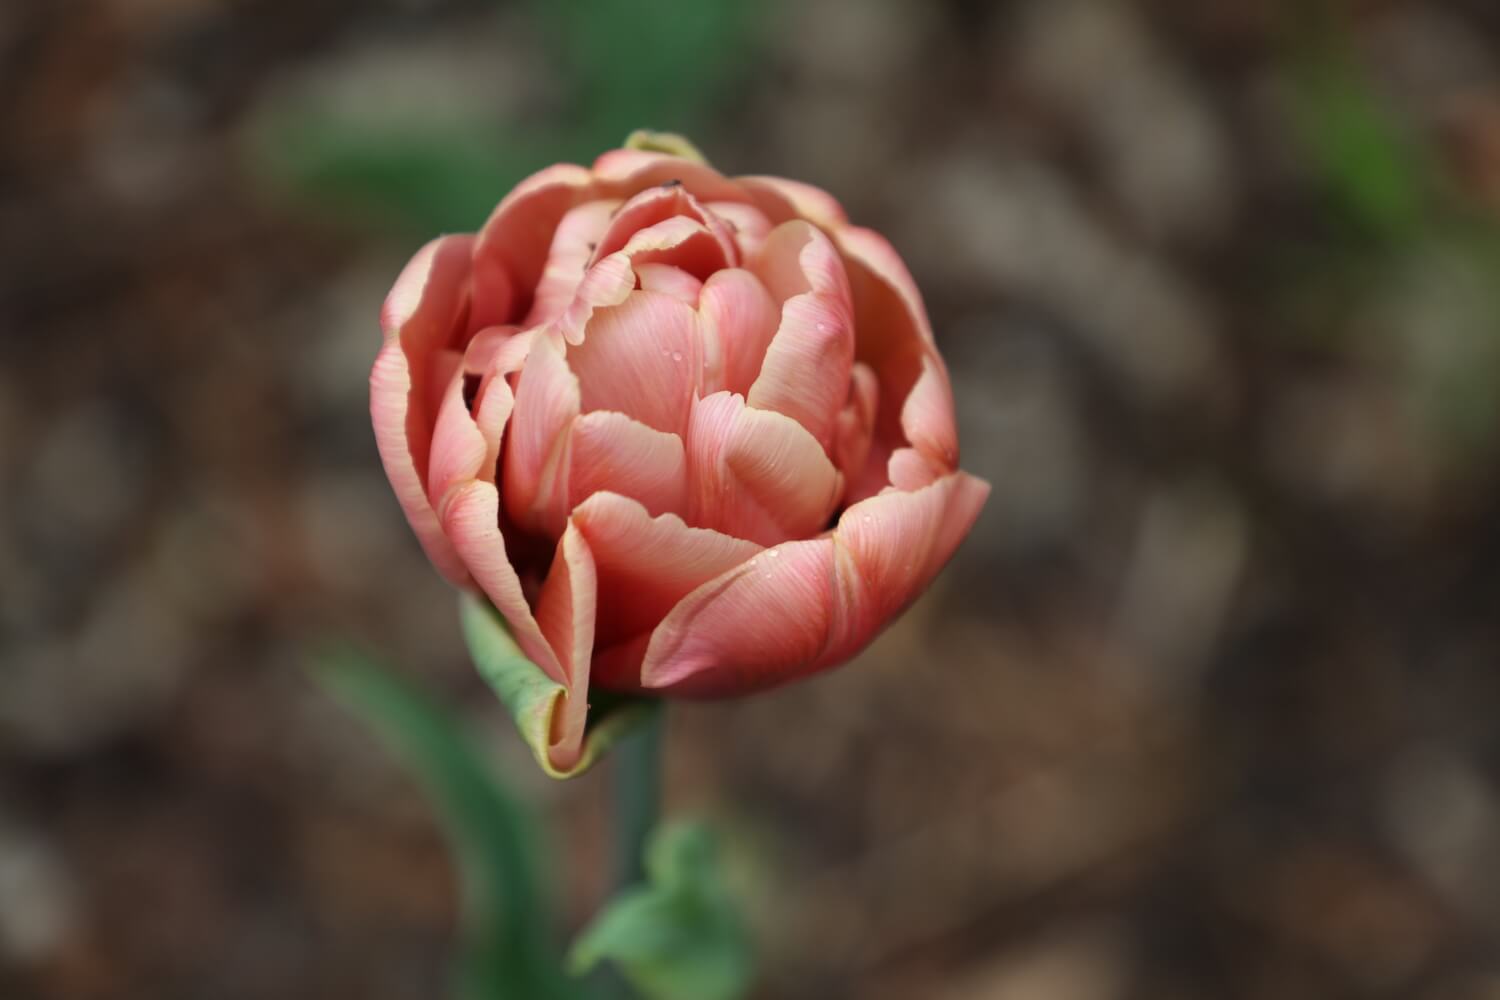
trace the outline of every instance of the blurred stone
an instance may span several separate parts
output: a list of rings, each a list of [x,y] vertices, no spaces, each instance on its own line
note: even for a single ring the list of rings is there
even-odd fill
[[[1121,929],[1110,924],[1045,933],[1039,940],[1027,941],[1024,947],[1009,950],[990,960],[979,970],[959,973],[954,984],[933,995],[935,1000],[1101,1000],[1123,1000],[1128,994],[1131,966]]]
[[[60,949],[75,931],[79,916],[78,889],[66,864],[44,838],[0,821],[0,955],[14,963],[34,963],[48,958]]]
[[[959,558],[980,562],[976,546],[1009,556],[1036,554],[1066,543],[1084,511],[1091,459],[1080,413],[1076,380],[1051,339],[1033,323],[1009,313],[982,313],[963,318],[942,333],[954,386],[965,469],[991,482],[992,494]]]
[[[943,263],[918,277],[939,285],[957,282],[1007,294],[1060,317],[1087,348],[1121,380],[1129,395],[1150,406],[1196,400],[1201,406],[1218,386],[1220,355],[1215,327],[1208,307],[1186,283],[1144,250],[1119,240],[1096,222],[1054,172],[1026,159],[971,151],[934,160],[913,184],[931,194],[924,214],[908,219],[910,260]]]
[[[1151,238],[1202,240],[1221,236],[1231,218],[1236,184],[1227,138],[1212,110],[1200,96],[1204,91],[1175,64],[1171,54],[1158,44],[1135,5],[1094,0],[1029,0],[1018,7],[1012,19],[1002,19],[1003,53],[994,60],[999,73],[1012,74],[1084,137],[1103,171],[1108,187],[1140,231]]]
[[[1276,387],[1266,408],[1261,444],[1265,464],[1285,490],[1319,505],[1360,512],[1388,522],[1390,518],[1408,516],[1421,510],[1433,486],[1432,456],[1424,449],[1405,415],[1392,402],[1390,388],[1378,380],[1347,371],[1336,374],[1303,373],[1286,378]]]
[[[1385,793],[1386,820],[1397,843],[1455,903],[1491,920],[1500,919],[1500,878],[1490,861],[1500,854],[1500,803],[1492,784],[1475,764],[1442,745],[1418,746],[1408,749],[1388,772]]]
[[[222,623],[252,608],[268,575],[261,518],[251,503],[228,491],[185,497],[181,506],[166,515],[150,557],[150,572],[173,606],[192,618],[211,623]]]
[[[93,398],[57,416],[37,420],[35,449],[21,475],[16,498],[16,517],[35,555],[45,560],[48,574],[63,574],[85,568],[75,560],[94,551],[122,530],[144,500],[150,473],[138,419],[124,408]]]
[[[59,638],[40,640],[13,652],[6,681],[6,697],[0,700],[0,734],[9,734],[29,750],[41,755],[63,755],[84,752],[154,720],[172,700],[192,653],[192,635],[171,603],[151,584],[148,575],[139,573],[104,593],[76,631]]]
[[[1136,677],[1166,697],[1195,682],[1205,666],[1244,573],[1250,547],[1249,524],[1235,497],[1220,485],[1195,483],[1155,493],[1147,502],[1116,609],[1116,628],[1138,672]]]

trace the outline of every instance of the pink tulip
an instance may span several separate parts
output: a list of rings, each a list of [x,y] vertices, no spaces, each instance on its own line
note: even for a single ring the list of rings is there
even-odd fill
[[[682,155],[629,148],[607,152],[591,168],[557,164],[525,180],[504,199],[478,234],[443,236],[424,247],[402,272],[383,307],[384,343],[371,374],[372,414],[382,460],[404,511],[431,560],[454,585],[482,592],[504,616],[524,654],[565,690],[550,722],[552,766],[567,770],[580,756],[590,687],[691,697],[745,694],[832,667],[858,652],[929,584],[975,521],[990,487],[959,469],[951,387],[919,293],[898,254],[877,232],[851,225],[833,197],[806,184],[773,177],[725,178],[683,145]]]

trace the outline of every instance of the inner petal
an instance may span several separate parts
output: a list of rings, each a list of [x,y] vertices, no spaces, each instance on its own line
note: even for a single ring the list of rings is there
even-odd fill
[[[681,218],[695,223],[709,233],[711,239],[718,244],[724,261],[721,266],[733,266],[739,262],[732,229],[716,216],[707,210],[680,184],[670,182],[640,192],[620,207],[610,220],[593,253],[591,264],[626,247],[638,232],[675,218]]]
[[[824,234],[809,223],[798,220],[778,226],[767,239],[751,266],[782,303],[780,324],[746,400],[753,406],[786,414],[807,428],[825,449],[832,449],[838,416],[847,399],[855,348],[852,300],[843,265],[835,248]]]
[[[703,395],[724,389],[746,395],[760,372],[767,348],[775,334],[780,320],[780,310],[763,284],[751,273],[743,269],[727,269],[714,274],[704,283],[698,304],[703,328],[704,358]]]
[[[584,276],[596,247],[610,223],[611,217],[621,203],[613,198],[586,202],[573,208],[564,215],[554,234],[544,270],[537,285],[531,309],[523,324],[527,327],[542,323],[560,314],[572,300]]]
[[[686,428],[701,363],[701,345],[697,312],[690,306],[662,292],[639,290],[629,293],[622,305],[596,310],[588,323],[583,343],[568,347],[567,362],[580,381],[582,410],[617,410],[659,431],[681,434]]]
[[[816,440],[798,422],[780,414],[748,407],[739,395],[719,391],[694,403],[687,437],[689,522],[769,546],[788,539],[812,537],[824,529],[843,492],[843,479]]]

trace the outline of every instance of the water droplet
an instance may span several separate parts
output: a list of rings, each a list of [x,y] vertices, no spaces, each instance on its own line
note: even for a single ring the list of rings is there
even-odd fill
[[[825,333],[829,331],[829,325],[826,323],[821,321],[816,323],[816,331]]]
[[[866,523],[870,523],[874,521],[873,515],[867,514],[862,516],[862,520]]]
[[[771,558],[775,558],[779,557],[779,551],[772,549],[767,552],[767,555]]]
[[[674,362],[681,362],[683,359],[683,354],[680,352],[672,352],[671,357]]]

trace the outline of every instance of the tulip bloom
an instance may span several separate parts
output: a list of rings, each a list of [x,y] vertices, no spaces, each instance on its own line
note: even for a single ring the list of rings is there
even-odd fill
[[[850,224],[833,197],[804,183],[770,177],[724,178],[679,140],[656,140],[671,150],[628,148],[605,153],[591,168],[558,164],[530,177],[506,196],[478,234],[442,236],[422,249],[400,275],[381,312],[385,340],[371,375],[372,416],[380,454],[399,501],[430,559],[454,585],[484,594],[504,618],[524,655],[565,692],[549,708],[547,760],[563,772],[579,761],[591,688],[687,697],[734,696],[775,685],[841,664],[862,648],[927,586],[974,523],[990,487],[960,469],[950,383],[918,291],[900,257],[880,234]]]

